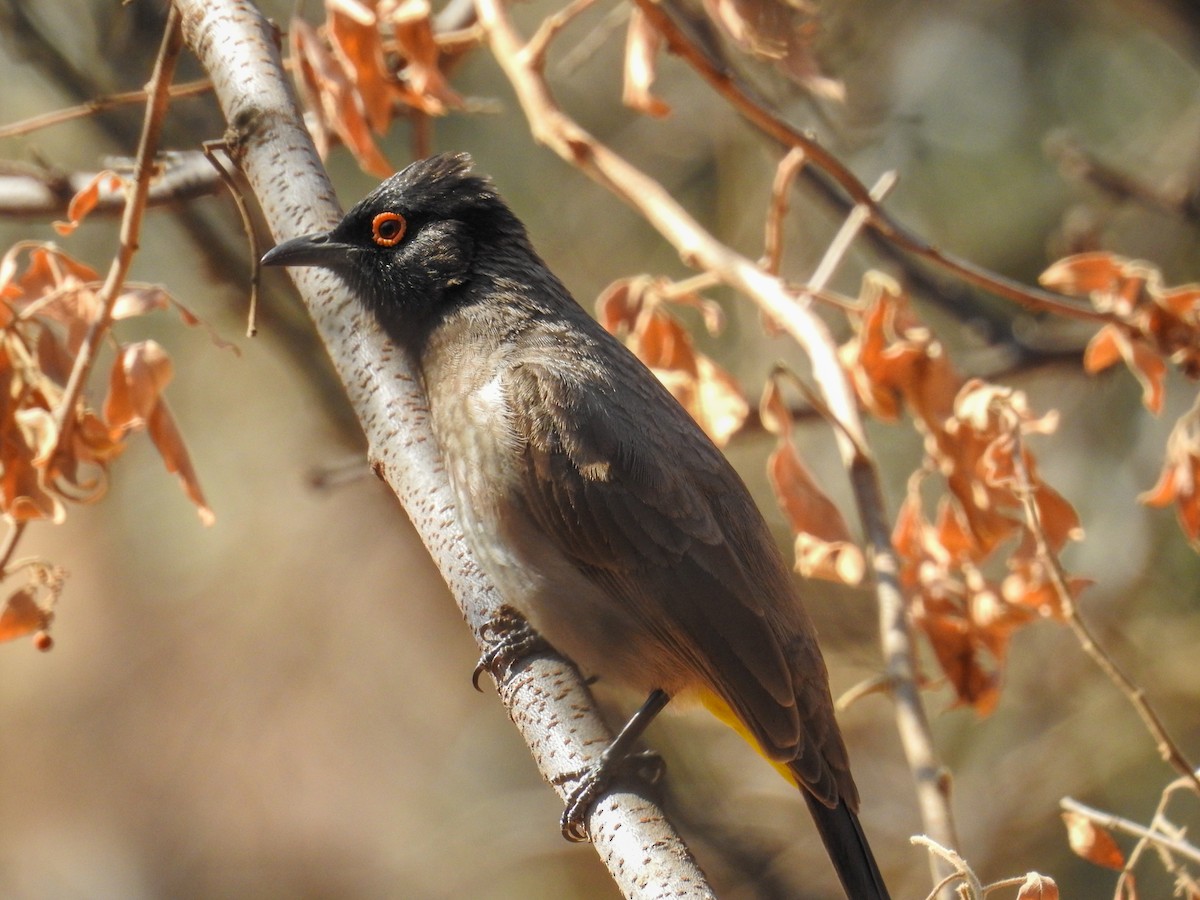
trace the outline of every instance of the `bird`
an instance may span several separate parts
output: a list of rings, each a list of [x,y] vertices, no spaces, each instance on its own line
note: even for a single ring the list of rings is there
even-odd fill
[[[672,699],[698,700],[732,724],[799,785],[847,897],[862,900],[889,896],[857,814],[859,802],[816,634],[782,555],[743,481],[723,454],[647,367],[579,305],[534,249],[525,227],[487,176],[477,174],[467,153],[445,153],[412,163],[380,184],[330,230],[282,241],[261,259],[264,266],[316,266],[334,272],[414,365],[428,400],[433,434],[445,462],[465,539],[506,602],[530,627],[509,645],[528,647],[531,633],[571,660],[584,674],[644,693],[647,700],[602,758],[616,767],[654,716]],[[564,817],[564,834],[586,839],[579,823],[611,772],[591,771]]]

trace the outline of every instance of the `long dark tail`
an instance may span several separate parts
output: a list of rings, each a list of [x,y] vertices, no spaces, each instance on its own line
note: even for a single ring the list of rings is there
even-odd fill
[[[801,789],[821,837],[849,900],[889,900],[889,895],[857,816],[843,801],[835,808],[826,807],[807,790]]]

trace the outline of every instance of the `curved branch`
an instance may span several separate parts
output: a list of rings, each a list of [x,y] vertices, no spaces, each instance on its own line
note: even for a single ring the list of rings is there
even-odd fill
[[[1112,321],[1110,316],[1056,294],[1026,285],[1000,275],[934,246],[899,223],[879,204],[871,198],[869,189],[838,158],[810,136],[795,128],[767,109],[733,73],[716,65],[684,31],[659,0],[633,0],[662,34],[671,51],[682,58],[750,123],[785,147],[802,149],[809,163],[827,173],[856,205],[868,211],[866,226],[905,251],[928,260],[969,283],[1033,309],[1071,318],[1097,322]]]
[[[374,320],[335,277],[314,269],[298,269],[291,272],[365,431],[375,472],[389,484],[407,511],[482,648],[487,642],[485,632],[503,603],[469,551],[455,515],[453,499],[429,425],[427,403],[412,365],[384,339]],[[236,0],[175,0],[183,14],[185,38],[211,76],[245,174],[278,240],[330,226],[340,215],[332,190],[284,77],[273,30],[250,5]],[[564,794],[581,768],[595,761],[612,736],[599,717],[585,684],[571,666],[559,658],[545,655],[524,660],[499,686],[500,695],[544,776]],[[617,788],[602,797],[588,818],[594,845],[626,897],[661,897],[668,883],[673,896],[712,897],[712,893],[686,847],[654,804],[638,795]]]
[[[36,167],[22,166],[0,172],[0,217],[19,219],[65,216],[71,199],[97,176],[96,171],[63,173]],[[160,165],[150,181],[145,205],[151,207],[181,202],[218,193],[221,186],[217,173],[200,152],[170,153],[158,160]],[[96,205],[90,215],[116,215],[124,211],[126,195],[123,189],[112,189],[102,182]],[[125,168],[131,161],[118,160],[112,168]]]

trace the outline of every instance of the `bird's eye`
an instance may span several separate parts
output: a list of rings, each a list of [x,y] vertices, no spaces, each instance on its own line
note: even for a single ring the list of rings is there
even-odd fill
[[[389,211],[377,214],[372,221],[372,238],[377,245],[383,247],[392,247],[399,243],[404,236],[407,226],[405,218],[398,213]]]

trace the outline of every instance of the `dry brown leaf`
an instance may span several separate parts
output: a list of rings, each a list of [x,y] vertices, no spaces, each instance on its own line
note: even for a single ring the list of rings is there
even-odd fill
[[[108,464],[124,450],[126,433],[135,428],[148,428],[172,470],[179,472],[205,519],[212,517],[195,483],[195,474],[160,397],[171,376],[171,364],[162,348],[151,340],[120,348],[112,369],[103,418],[90,409],[85,396],[64,412],[62,402],[78,348],[100,306],[95,293],[96,273],[52,246],[27,241],[0,257],[0,288],[9,307],[18,313],[0,333],[0,512],[17,522],[47,517],[61,523],[67,511],[64,502],[89,502],[101,496],[106,488]],[[186,321],[198,321],[159,288],[130,285],[118,299],[113,315],[126,318],[174,305]]]
[[[1099,251],[1066,258],[1057,262],[1042,275],[1042,284],[1067,293],[1086,296],[1097,310],[1119,320],[1102,327],[1089,345],[1085,358],[1085,369],[1089,372],[1101,371],[1114,363],[1118,354],[1142,384],[1144,405],[1156,413],[1162,408],[1165,361],[1171,360],[1191,378],[1200,377],[1200,285],[1192,284],[1171,288],[1165,286],[1160,272],[1150,264]]]
[[[1139,495],[1139,501],[1148,506],[1164,507],[1174,502],[1180,526],[1194,548],[1200,551],[1200,444],[1200,403],[1178,420],[1167,442],[1165,463],[1157,483],[1151,489]]]
[[[30,249],[28,265],[18,282],[24,295],[28,298],[36,298],[61,288],[72,280],[82,283],[97,282],[99,277],[97,272],[86,264],[80,263],[50,244],[25,244],[24,249]]]
[[[380,18],[392,28],[396,43],[405,61],[403,76],[408,87],[404,97],[406,103],[429,115],[443,115],[448,108],[462,107],[462,99],[450,86],[440,68],[440,52],[433,31],[432,12],[429,0],[384,0],[380,5]]]
[[[1039,278],[1039,282],[1046,287],[1068,295],[1083,296],[1095,293],[1108,294],[1115,285],[1127,279],[1129,273],[1126,260],[1105,251],[1095,251],[1073,255],[1057,261],[1044,271]]]
[[[1090,341],[1084,354],[1084,370],[1092,375],[1109,367],[1119,360],[1123,360],[1142,386],[1142,400],[1147,409],[1156,414],[1161,411],[1164,398],[1164,381],[1166,373],[1166,366],[1162,359],[1144,342],[1132,340],[1127,333],[1114,325],[1110,324],[1103,327]]]
[[[154,341],[142,341],[122,348],[110,372],[109,391],[104,406],[104,417],[112,440],[120,438],[132,430],[146,429],[169,472],[178,475],[186,494],[196,506],[202,522],[207,525],[214,521],[214,516],[205,499],[187,449],[162,394],[173,376],[172,364],[164,349]]]
[[[1051,878],[1036,872],[1029,872],[1026,876],[1024,881],[1018,890],[1016,900],[1059,900],[1059,892],[1055,881]]]
[[[1064,498],[1041,480],[1025,438],[1054,431],[1058,414],[1033,415],[1021,392],[977,379],[963,381],[933,335],[920,323],[897,284],[889,278],[872,274],[865,278],[854,339],[841,348],[841,359],[864,405],[882,419],[896,419],[906,407],[925,437],[926,467],[912,479],[892,536],[901,563],[900,580],[912,597],[912,622],[924,632],[959,701],[986,715],[997,702],[1004,664],[1013,633],[1041,613],[1050,614],[1062,606],[1044,584],[1028,584],[1028,570],[1038,550],[1031,524],[1024,522],[1027,496],[1038,513],[1037,522],[1052,553],[1082,536],[1076,511]],[[935,525],[924,515],[920,484],[934,472],[942,478],[949,493],[938,500]],[[1004,560],[1010,574],[1002,585],[983,575],[986,566],[995,569],[996,553],[1017,535],[1021,539]]]
[[[1001,594],[1005,602],[1015,607],[1023,607],[1045,617],[1061,620],[1066,618],[1063,599],[1046,570],[1044,563],[1036,559],[1014,555],[1010,563],[1010,571],[1001,584]],[[1084,590],[1094,583],[1090,578],[1072,577],[1067,580],[1066,587],[1072,601],[1077,600]]]
[[[114,320],[126,319],[162,310],[174,310],[184,324],[190,327],[204,326],[208,332],[211,342],[221,349],[230,351],[240,356],[240,347],[222,338],[216,329],[198,316],[182,303],[160,286],[151,284],[135,284],[127,283],[114,303],[112,314]]]
[[[940,667],[954,689],[959,702],[971,706],[981,717],[990,714],[998,702],[1000,681],[997,672],[984,666],[980,654],[981,646],[966,617],[946,610],[916,617],[917,623],[927,635]]]
[[[39,605],[36,600],[38,592],[35,587],[23,587],[8,596],[0,613],[0,641],[10,641],[48,628],[53,618],[53,613]]]
[[[72,359],[76,355],[100,306],[94,287],[99,282],[96,271],[73,259],[52,245],[30,243],[24,245],[29,251],[26,269],[16,283],[20,293],[13,303],[23,317],[34,317],[65,326],[67,330],[65,349]]]
[[[142,287],[126,285],[113,303],[112,318],[117,321],[151,313],[150,312],[169,309],[174,302],[168,293],[160,287],[152,285]]]
[[[860,583],[865,571],[865,561],[861,551],[854,543],[838,508],[819,487],[790,440],[781,440],[767,460],[768,475],[778,502],[787,516],[795,537],[796,569],[808,577],[821,577],[852,585]]]
[[[319,126],[312,136],[319,150],[328,152],[327,132],[333,131],[350,151],[364,170],[381,178],[391,175],[394,169],[371,138],[361,98],[335,57],[325,47],[318,33],[302,19],[293,17],[290,27],[293,57],[298,63],[303,95]]]
[[[391,121],[393,104],[397,94],[394,81],[388,73],[380,28],[374,8],[375,4],[351,3],[336,0],[327,4],[328,31],[331,47],[355,88],[363,106],[367,122],[377,135],[384,133]]]
[[[819,578],[852,586],[861,584],[866,572],[866,564],[861,548],[851,542],[827,542],[806,533],[800,533],[795,535],[794,550],[797,571],[803,576],[809,578]]]
[[[167,471],[177,475],[186,494],[196,507],[202,523],[207,526],[214,524],[215,516],[205,498],[187,448],[165,401],[160,399],[148,421],[148,432],[164,463]]]
[[[156,341],[148,340],[124,346],[115,360],[110,373],[109,391],[104,404],[103,414],[114,437],[122,435],[131,430],[145,428],[160,401],[162,393],[173,377],[173,366],[165,350]]]
[[[119,175],[109,170],[105,170],[98,173],[81,189],[70,200],[67,211],[68,221],[53,221],[53,226],[59,235],[67,236],[74,232],[85,217],[98,205],[101,189],[113,192],[121,188],[125,182]]]
[[[856,318],[856,337],[841,349],[842,361],[864,405],[884,422],[899,419],[902,399],[929,431],[937,432],[950,412],[962,380],[951,364],[940,342],[918,321],[897,282],[878,273],[868,273],[863,282],[862,299],[864,309]]]
[[[789,438],[793,424],[793,417],[787,405],[780,387],[778,377],[771,377],[766,381],[759,404],[759,416],[765,430],[778,437]]]
[[[624,72],[623,103],[627,106],[649,116],[661,118],[670,114],[670,107],[660,98],[653,94],[652,88],[656,75],[656,62],[662,43],[662,36],[641,10],[635,6],[632,10],[627,31]]]
[[[694,415],[707,433],[718,446],[724,446],[743,427],[750,410],[749,404],[740,386],[730,373],[720,367],[710,358],[703,354],[698,354],[696,375],[697,389]]]
[[[682,324],[669,314],[655,308],[642,316],[629,340],[630,347],[638,357],[652,369],[684,373],[694,379],[698,373],[697,355],[690,336]]]
[[[630,350],[647,365],[718,446],[723,446],[744,424],[749,412],[749,405],[736,379],[708,356],[696,351],[690,335],[681,322],[664,307],[668,300],[704,309],[705,300],[688,295],[666,298],[663,292],[665,283],[644,275],[619,280],[609,285],[597,299],[597,318],[609,332],[623,337]],[[715,319],[710,312],[705,320]]]
[[[820,488],[792,440],[792,416],[783,398],[778,376],[767,379],[759,405],[760,419],[767,430],[779,439],[767,462],[767,473],[778,503],[788,519],[794,536],[795,567],[804,577],[817,577],[852,585],[860,584],[867,568],[861,549],[854,543],[839,509]]]
[[[634,331],[641,314],[652,280],[647,274],[615,280],[603,290],[596,301],[597,318],[607,331],[617,336],[626,336]]]
[[[1062,815],[1071,849],[1079,856],[1097,865],[1119,871],[1123,869],[1125,864],[1125,856],[1109,833],[1084,815],[1073,811],[1064,811]]]
[[[837,507],[818,486],[813,475],[790,440],[782,440],[768,458],[767,471],[779,504],[785,513],[794,532],[803,532],[827,542],[850,542],[852,539],[847,526]]]
[[[936,523],[930,523],[923,514],[920,487],[923,479],[919,473],[910,480],[908,491],[898,513],[892,539],[900,560],[899,580],[911,598],[910,613],[914,625],[924,632],[959,704],[970,705],[979,715],[987,715],[996,705],[1008,649],[1013,633],[1036,617],[1035,610],[1009,602],[1000,588],[984,576],[975,560],[978,548],[959,503],[952,497],[941,497]]]

